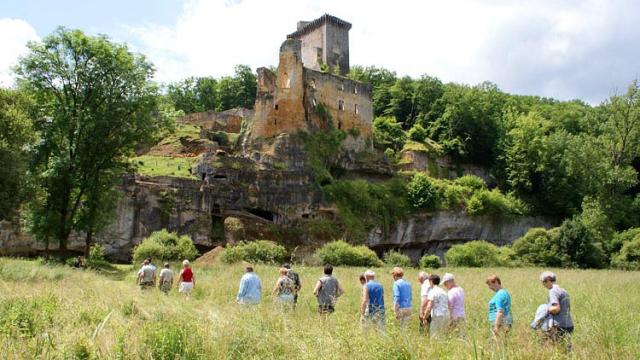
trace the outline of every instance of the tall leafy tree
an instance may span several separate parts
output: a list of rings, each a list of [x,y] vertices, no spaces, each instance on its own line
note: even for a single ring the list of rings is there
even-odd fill
[[[107,199],[128,165],[128,158],[136,148],[153,141],[154,136],[169,122],[158,110],[158,89],[150,82],[154,67],[142,56],[131,53],[126,46],[112,42],[105,36],[87,36],[82,31],[59,28],[40,42],[28,43],[29,53],[21,59],[16,70],[20,86],[32,95],[38,105],[34,126],[40,132],[41,140],[34,149],[31,171],[38,181],[39,190],[29,218],[32,231],[38,239],[56,241],[62,251],[66,250],[71,231],[91,229],[96,232],[105,224],[94,219],[113,210],[114,201]]]

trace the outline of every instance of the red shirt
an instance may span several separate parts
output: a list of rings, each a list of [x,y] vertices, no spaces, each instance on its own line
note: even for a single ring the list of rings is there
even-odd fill
[[[191,269],[192,268],[184,268],[182,274],[182,278],[183,282],[192,282],[193,277],[193,273]]]

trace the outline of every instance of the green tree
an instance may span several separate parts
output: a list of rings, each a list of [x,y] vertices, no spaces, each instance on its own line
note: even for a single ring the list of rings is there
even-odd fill
[[[87,228],[84,224],[94,224],[94,232],[98,223],[87,218],[107,213],[114,202],[100,200],[105,190],[115,186],[128,163],[128,159],[136,148],[152,142],[153,138],[168,122],[158,111],[158,89],[150,83],[154,67],[142,56],[133,54],[123,45],[113,43],[105,36],[88,36],[80,31],[58,28],[53,34],[38,42],[28,43],[29,53],[21,59],[17,68],[18,82],[35,100],[39,107],[33,124],[43,139],[35,148],[30,175],[37,178],[40,195],[31,207],[30,225],[35,237],[43,240],[54,239],[64,252],[71,231]],[[91,211],[90,207],[97,207],[100,211]]]
[[[416,116],[414,104],[414,82],[410,77],[406,76],[399,79],[389,88],[390,101],[388,106],[383,113],[388,116],[394,116],[403,127],[406,130],[410,129],[413,125]]]
[[[26,186],[28,179],[26,175],[28,158],[27,147],[33,144],[36,139],[36,135],[33,129],[31,117],[29,110],[32,106],[32,101],[24,92],[20,91],[0,88],[0,219],[9,219],[28,195],[28,190]]]
[[[383,117],[375,118],[373,122],[373,131],[374,145],[377,147],[382,149],[391,148],[398,152],[402,148],[406,140],[406,135],[403,130],[401,124],[397,122],[394,117]]]
[[[173,103],[176,109],[182,110],[185,114],[201,112],[205,110],[204,106],[202,104],[199,94],[198,83],[198,79],[191,77],[167,86],[167,94]]]
[[[407,195],[412,206],[416,209],[434,209],[436,206],[438,198],[438,192],[425,173],[416,173],[408,184],[407,187]]]

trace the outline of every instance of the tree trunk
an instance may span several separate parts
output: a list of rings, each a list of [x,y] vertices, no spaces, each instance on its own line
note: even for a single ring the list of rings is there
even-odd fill
[[[85,246],[84,254],[85,258],[88,258],[90,253],[90,247],[91,249],[93,231],[91,229],[87,231]]]

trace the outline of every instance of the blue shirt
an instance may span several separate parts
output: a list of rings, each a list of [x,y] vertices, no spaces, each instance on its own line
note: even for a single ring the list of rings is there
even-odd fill
[[[237,297],[237,301],[241,304],[258,304],[261,299],[261,282],[259,277],[253,272],[249,272],[244,274],[241,279],[240,283],[239,290]]]
[[[394,305],[397,304],[400,309],[408,308],[412,308],[412,292],[411,285],[405,280],[401,278],[395,281],[393,285],[393,293]]]
[[[368,307],[369,309],[369,316],[385,312],[384,303],[384,291],[382,285],[374,280],[370,280],[366,285],[369,297]]]
[[[491,324],[495,323],[498,310],[503,310],[503,317],[502,324],[511,325],[513,321],[511,311],[511,298],[508,292],[504,288],[497,291],[489,302],[489,320]]]

